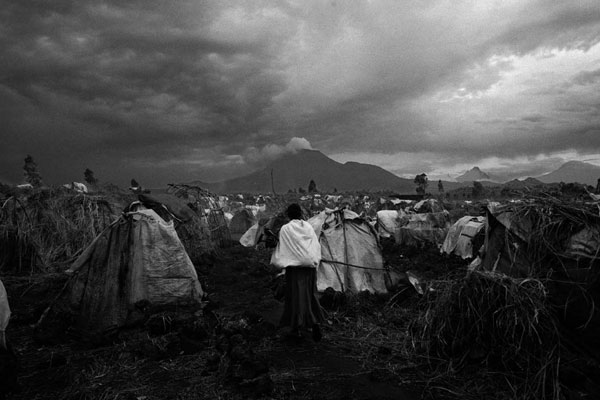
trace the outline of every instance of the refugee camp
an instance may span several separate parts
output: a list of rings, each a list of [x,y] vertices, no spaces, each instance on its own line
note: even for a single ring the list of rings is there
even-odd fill
[[[392,1],[116,2],[104,1],[6,2],[0,15],[0,329],[0,400],[160,400],[164,399],[365,400],[583,400],[600,399],[600,8],[595,0],[552,2],[544,0],[396,2]]]

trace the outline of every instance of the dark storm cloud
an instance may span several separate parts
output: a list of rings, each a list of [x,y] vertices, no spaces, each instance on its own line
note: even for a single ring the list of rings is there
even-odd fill
[[[566,148],[599,149],[600,145],[594,135],[599,124],[595,89],[599,82],[597,65],[573,72],[571,79],[549,85],[553,77],[540,74],[496,103],[487,96],[509,74],[524,71],[517,59],[547,50],[589,52],[600,40],[600,10],[595,1],[567,2],[540,1],[490,2],[395,2],[334,3],[315,1],[198,2],[128,1],[12,1],[4,1],[0,13],[0,103],[3,127],[0,166],[1,178],[20,181],[22,160],[27,153],[53,169],[46,174],[49,180],[68,181],[89,165],[105,171],[106,179],[123,179],[124,171],[161,183],[174,180],[201,179],[212,180],[241,173],[260,166],[274,155],[293,150],[292,139],[307,138],[305,145],[329,152],[436,152],[446,159],[523,154],[557,151]]]
[[[103,160],[109,156],[131,158],[131,148],[136,147],[137,157],[158,160],[173,157],[185,146],[212,146],[237,139],[249,130],[257,129],[257,120],[283,85],[276,72],[269,71],[267,41],[229,41],[203,33],[193,33],[191,25],[197,24],[202,30],[203,21],[218,15],[208,7],[196,11],[193,23],[185,15],[188,4],[181,10],[165,9],[164,3],[135,3],[65,2],[11,2],[2,12],[4,23],[0,77],[4,103],[17,103],[10,118],[14,130],[7,133],[7,147],[16,153],[32,153],[49,160],[60,155],[67,148],[75,152],[86,151]],[[34,144],[61,141],[61,146],[39,147]],[[3,163],[2,168],[14,168],[13,164]]]

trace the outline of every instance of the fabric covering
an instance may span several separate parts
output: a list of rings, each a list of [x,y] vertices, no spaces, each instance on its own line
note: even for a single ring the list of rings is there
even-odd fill
[[[301,328],[309,328],[316,324],[320,323],[324,320],[323,313],[316,295],[316,276],[315,269],[310,267],[288,267],[285,274],[286,284],[286,288],[284,300],[284,310],[280,322],[280,326],[287,326],[294,330]]]
[[[566,256],[593,259],[600,258],[600,227],[588,227],[578,232],[570,238],[568,247],[566,252]]]
[[[203,292],[193,265],[176,233],[172,222],[165,222],[152,210],[142,208],[124,215],[98,236],[73,265],[70,270],[74,275],[71,280],[68,295],[68,303],[77,316],[77,324],[79,328],[92,331],[102,331],[123,326],[129,323],[138,303],[143,302],[153,305],[196,304],[201,300]]]
[[[450,228],[440,251],[447,254],[454,254],[464,259],[473,257],[473,247],[475,236],[483,236],[483,232],[485,227],[485,217],[478,217],[466,216],[461,218],[454,224]]]
[[[192,220],[195,216],[194,211],[181,199],[172,195],[166,194],[139,194],[138,199],[143,203],[146,208],[164,207],[178,219],[181,221],[186,222]]]
[[[1,280],[0,281],[0,349],[6,349],[5,331],[8,325],[11,313],[9,305],[6,291]]]
[[[437,200],[433,199],[427,199],[417,202],[413,207],[414,211],[418,213],[436,213],[443,212],[444,210],[441,204]]]
[[[307,221],[299,220],[293,220],[282,226],[279,235],[279,242],[272,255],[270,263],[280,268],[284,268],[288,266],[308,266],[317,267],[321,258],[321,250],[319,241],[312,226]]]
[[[257,222],[249,228],[241,237],[239,240],[240,244],[245,247],[253,247],[257,245],[260,237],[262,233],[263,229]]]
[[[367,222],[351,211],[347,210],[339,211],[324,211],[309,220],[311,224],[319,226],[321,249],[322,260],[317,271],[317,287],[320,292],[330,287],[337,291],[347,291],[355,293],[367,290],[373,293],[386,293],[385,273],[381,251],[375,231]]]
[[[408,214],[405,218],[405,225],[398,230],[395,236],[396,242],[401,245],[414,246],[433,244],[441,247],[446,237],[449,226],[449,213],[446,211],[440,213]]]
[[[401,210],[381,210],[377,212],[377,227],[378,233],[380,237],[393,237],[397,233],[401,226],[401,217],[405,216],[405,212]]]

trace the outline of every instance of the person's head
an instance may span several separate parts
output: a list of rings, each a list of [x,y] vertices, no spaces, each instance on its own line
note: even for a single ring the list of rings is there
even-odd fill
[[[294,203],[290,205],[289,205],[286,211],[287,216],[290,220],[297,219],[302,219],[303,215],[301,207],[298,204]]]

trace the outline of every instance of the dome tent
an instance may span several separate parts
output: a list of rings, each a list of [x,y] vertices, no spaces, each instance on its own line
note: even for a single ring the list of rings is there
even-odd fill
[[[154,211],[146,208],[136,202],[131,204],[122,216],[101,233],[84,251],[67,272],[73,274],[60,303],[74,315],[76,328],[88,331],[103,332],[135,322],[139,315],[138,310],[148,306],[191,305],[200,303],[203,292],[193,265],[175,230],[173,221],[166,221]]]

